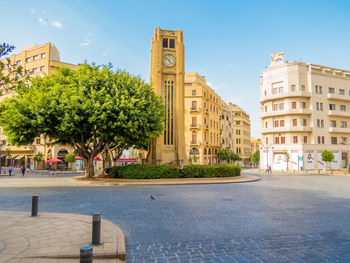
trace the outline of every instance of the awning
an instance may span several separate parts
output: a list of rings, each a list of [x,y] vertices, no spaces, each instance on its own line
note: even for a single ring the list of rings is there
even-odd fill
[[[135,163],[138,161],[134,158],[122,158],[124,159],[119,159],[118,162],[124,162]]]
[[[24,156],[20,155],[16,156],[15,158],[12,159],[17,160],[24,158]]]
[[[44,163],[55,163],[62,162],[62,160],[56,158],[52,158],[48,160]]]
[[[82,157],[78,156],[77,157],[76,155],[75,160],[83,160]],[[98,157],[95,157],[94,160],[96,161],[100,161],[102,160]]]

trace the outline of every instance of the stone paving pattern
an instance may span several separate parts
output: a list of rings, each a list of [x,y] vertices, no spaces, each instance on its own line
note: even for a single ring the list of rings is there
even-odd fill
[[[72,214],[40,213],[38,217],[30,217],[28,213],[0,211],[0,262],[18,263],[33,262],[75,262],[79,261],[80,247],[88,245],[91,240],[91,236],[92,220],[91,216]],[[102,228],[101,235],[101,239],[105,244],[93,247],[93,256],[99,258],[99,262],[116,262],[117,250],[121,258],[125,258],[125,249],[124,236],[120,229],[114,224],[103,219],[101,223]]]
[[[340,262],[350,262],[350,189],[350,177],[341,176],[285,175],[261,175],[262,180],[256,182],[239,184],[161,186],[105,186],[87,185],[70,182],[65,187],[64,182],[60,181],[60,187],[35,187],[35,185],[16,178],[6,179],[0,177],[0,210],[8,210],[29,211],[31,193],[40,192],[39,211],[51,212],[74,213],[89,215],[96,211],[102,213],[103,218],[119,225],[125,234],[127,247],[127,262],[308,262],[323,262],[327,263]]]

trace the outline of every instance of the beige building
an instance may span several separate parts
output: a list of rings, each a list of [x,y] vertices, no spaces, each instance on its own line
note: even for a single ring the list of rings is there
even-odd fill
[[[231,110],[232,114],[233,128],[233,152],[239,155],[242,160],[242,165],[247,166],[250,164],[250,156],[252,152],[250,140],[251,139],[250,134],[250,117],[243,109],[236,105],[230,103]]]
[[[185,134],[186,152],[191,164],[216,164],[217,162],[216,155],[218,150],[226,146],[226,133],[222,137],[223,127],[221,117],[223,113],[222,106],[223,101],[221,100],[220,96],[216,94],[214,90],[207,85],[205,78],[196,73],[185,73]],[[227,128],[225,125],[224,129],[226,132]],[[222,140],[225,140],[225,145],[223,144]]]
[[[17,66],[22,66],[25,74],[31,73],[31,76],[41,76],[50,74],[57,66],[66,66],[72,69],[76,69],[78,66],[60,61],[60,56],[59,52],[53,43],[45,43],[47,44],[39,45],[33,44],[24,48],[20,49],[20,52],[9,57],[10,63],[5,59],[1,60],[5,65],[4,74],[8,73],[9,68]],[[27,167],[33,167],[34,164],[33,157],[39,152],[43,153],[46,159],[54,157],[62,159],[68,151],[72,150],[70,148],[58,145],[48,145],[49,140],[43,137],[35,139],[32,145],[18,147],[10,144],[6,139],[8,138],[1,133],[2,129],[0,128],[0,140],[2,155],[3,157],[1,158],[2,164],[9,163],[9,160],[5,160],[6,151],[11,153],[12,164],[20,166],[20,165],[24,165]],[[14,95],[13,91],[6,89],[6,87],[2,87],[2,96],[0,97],[0,101],[7,97]],[[60,163],[58,167],[63,169],[68,165],[65,163]]]
[[[250,141],[251,143],[251,150],[252,148],[251,153],[253,154],[259,150],[260,150],[260,145],[262,144],[261,139],[253,138],[252,137]]]
[[[185,113],[184,102],[184,79],[185,75],[184,60],[184,52],[183,34],[182,30],[173,31],[171,30],[163,30],[158,27],[155,30],[154,36],[152,39],[151,62],[151,82],[154,92],[162,97],[165,107],[165,114],[164,133],[160,136],[152,140],[150,144],[149,150],[147,158],[148,163],[157,164],[187,164],[188,162],[185,151],[184,117]]]
[[[262,129],[261,159],[260,163],[261,169],[271,165],[273,170],[300,169],[312,170],[325,168],[326,164],[322,161],[321,152],[326,149],[334,152],[335,158],[330,166],[334,169],[344,168],[348,165],[350,136],[350,71],[331,67],[295,61],[285,61],[284,52],[277,52],[271,55],[272,63],[265,69],[260,77],[260,97]],[[285,152],[289,152],[290,160],[287,165]]]

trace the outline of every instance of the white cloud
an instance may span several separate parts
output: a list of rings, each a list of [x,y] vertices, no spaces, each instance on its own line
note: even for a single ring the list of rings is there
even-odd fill
[[[30,11],[29,12],[33,14],[37,13],[36,12],[36,9],[32,8],[28,10]]]
[[[49,20],[45,19],[41,18],[43,17],[39,17],[38,20],[40,25],[46,26],[47,25],[47,21]]]
[[[83,42],[79,44],[81,47],[85,47],[90,45],[91,41],[91,39],[85,39],[84,42]]]
[[[51,24],[52,26],[58,28],[62,28],[63,27],[62,23],[61,23],[57,21],[53,21]]]

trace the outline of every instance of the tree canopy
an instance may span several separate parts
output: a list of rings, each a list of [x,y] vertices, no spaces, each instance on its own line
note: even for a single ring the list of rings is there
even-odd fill
[[[251,155],[250,160],[252,163],[257,164],[259,163],[260,159],[260,152],[258,149],[256,152]]]
[[[333,161],[335,157],[333,153],[331,151],[327,150],[323,150],[321,154],[322,158],[323,161],[327,162],[331,162]]]
[[[124,71],[112,71],[111,66],[105,66],[99,67],[84,63],[75,72],[67,68],[59,68],[48,76],[33,78],[30,85],[25,92],[21,92],[1,103],[0,114],[0,123],[10,142],[16,145],[24,145],[31,144],[35,138],[43,134],[54,140],[55,144],[70,145],[76,149],[76,153],[82,157],[86,168],[86,177],[93,177],[93,159],[109,145],[134,145],[138,148],[146,148],[151,138],[157,137],[163,130],[163,109],[161,98],[156,96],[149,84],[145,83],[140,77],[135,77]]]
[[[5,43],[0,44],[0,59],[3,55],[4,56],[13,51],[15,48],[14,46],[4,42]]]

